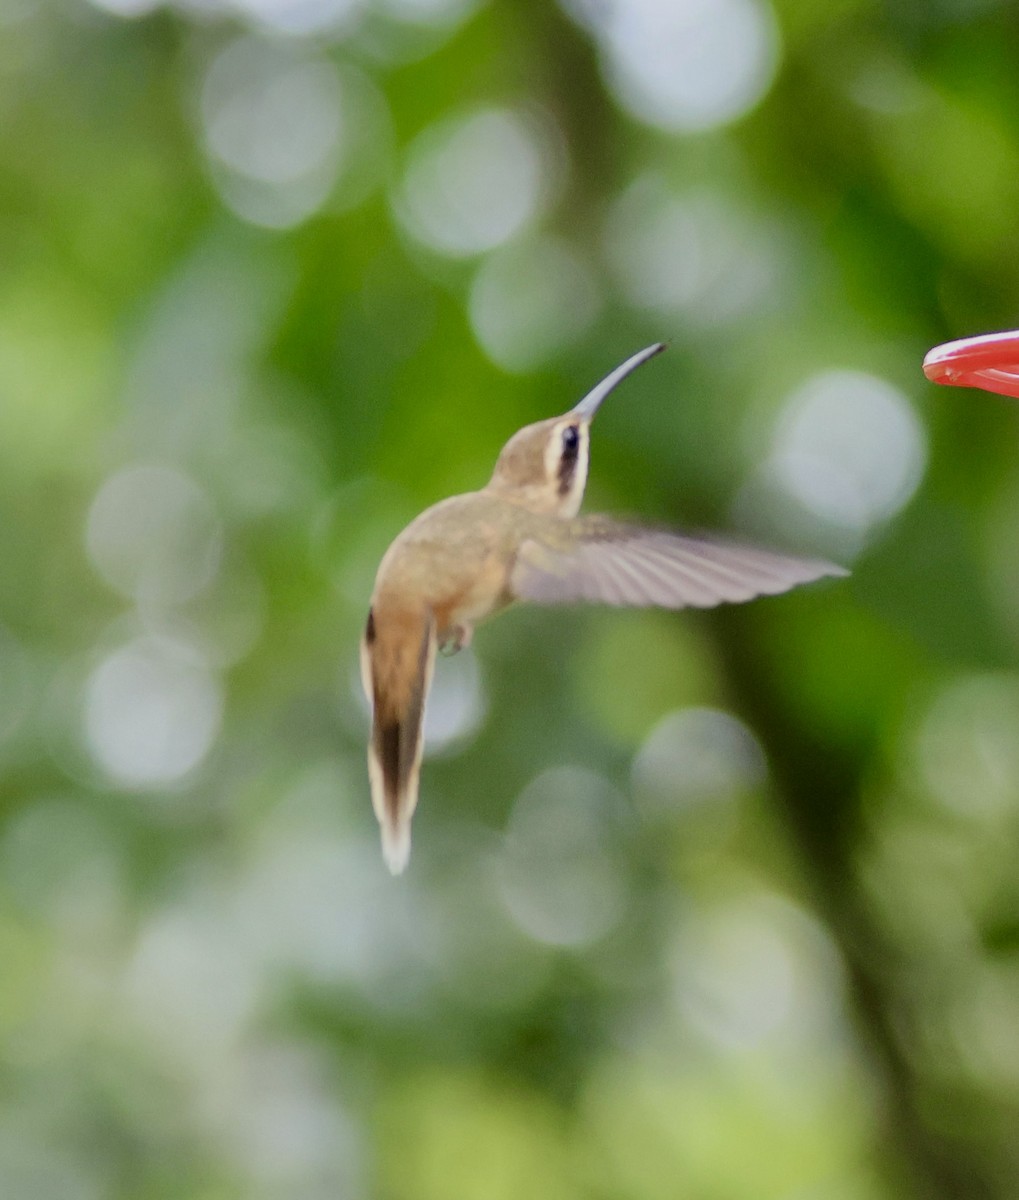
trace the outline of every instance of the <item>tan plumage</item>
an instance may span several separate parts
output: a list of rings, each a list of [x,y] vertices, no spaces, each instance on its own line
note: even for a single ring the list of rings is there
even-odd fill
[[[842,568],[821,560],[801,559],[711,538],[688,536],[597,516],[577,518],[587,478],[590,422],[603,399],[631,371],[664,348],[660,343],[636,354],[615,370],[568,414],[522,428],[502,449],[491,480],[481,491],[451,498],[426,510],[395,539],[379,566],[361,650],[363,683],[373,712],[368,758],[373,805],[382,830],[384,858],[394,874],[404,869],[410,852],[410,822],[417,800],[424,710],[438,646],[454,651],[469,643],[474,625],[517,600],[546,604],[594,602],[620,606],[705,607],[778,593],[820,577],[847,574]]]

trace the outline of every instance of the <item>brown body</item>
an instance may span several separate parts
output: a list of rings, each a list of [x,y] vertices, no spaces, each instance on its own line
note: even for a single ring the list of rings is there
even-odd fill
[[[434,616],[439,643],[455,638],[458,628],[467,628],[509,604],[514,599],[508,588],[509,573],[519,544],[538,529],[542,518],[497,496],[483,491],[452,497],[426,510],[396,538],[380,564],[372,600],[373,611],[392,613],[427,610]]]
[[[426,510],[395,539],[379,566],[362,646],[362,676],[373,714],[368,760],[373,802],[382,832],[384,854],[391,871],[402,871],[410,852],[410,819],[416,806],[424,710],[438,646],[454,651],[470,643],[474,625],[518,600],[551,604],[595,602],[629,606],[704,607],[776,593],[821,576],[846,573],[828,562],[793,558],[758,549],[651,529],[598,516],[578,518],[587,476],[590,422],[604,397],[636,367],[663,348],[651,346],[623,364],[566,415],[523,428],[504,446],[489,484],[480,491],[450,498]]]
[[[382,828],[387,862],[399,870],[409,854],[409,822],[415,805],[421,750],[420,728],[437,646],[456,650],[470,643],[474,625],[514,602],[510,579],[520,544],[541,531],[548,519],[487,490],[453,497],[426,510],[397,537],[382,560],[377,574],[362,651],[364,686],[373,707],[373,735],[369,764],[376,813]]]

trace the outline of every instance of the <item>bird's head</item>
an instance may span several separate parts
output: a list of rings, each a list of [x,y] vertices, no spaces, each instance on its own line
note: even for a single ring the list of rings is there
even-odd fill
[[[527,426],[517,432],[502,449],[488,489],[535,512],[570,518],[577,514],[584,495],[589,465],[590,426],[603,399],[632,371],[666,347],[659,342],[637,353],[614,370],[566,414]]]

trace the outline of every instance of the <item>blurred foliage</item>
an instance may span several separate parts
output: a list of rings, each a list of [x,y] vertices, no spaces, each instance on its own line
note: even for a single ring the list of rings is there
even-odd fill
[[[0,0],[0,1195],[21,1199],[554,1200],[1006,1200],[1019,1176],[1019,460],[1015,406],[999,397],[927,386],[919,362],[935,342],[1019,324],[1019,24],[1003,0],[698,0],[541,3],[527,0]],[[375,567],[390,538],[425,504],[484,482],[501,445],[521,424],[563,411],[622,358],[659,337],[671,343],[598,416],[588,506],[717,528],[850,561],[853,578],[717,614],[514,611],[480,632],[473,650],[439,665],[411,867],[396,881],[382,867],[367,790],[356,647]]]

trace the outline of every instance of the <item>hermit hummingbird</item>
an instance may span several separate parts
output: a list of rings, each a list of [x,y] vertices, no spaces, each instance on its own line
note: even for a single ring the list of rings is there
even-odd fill
[[[798,558],[712,538],[690,536],[597,515],[578,517],[588,473],[591,422],[603,401],[626,376],[666,347],[657,343],[633,355],[614,370],[566,414],[523,427],[503,447],[489,483],[479,491],[451,497],[427,509],[398,535],[379,564],[361,647],[361,674],[372,715],[368,765],[373,805],[381,830],[384,859],[394,875],[405,869],[410,851],[410,824],[417,800],[424,714],[437,648],[451,653],[469,644],[475,624],[520,600],[550,605],[584,602],[633,607],[704,608],[780,592],[822,577],[848,574],[843,568],[822,560]]]

